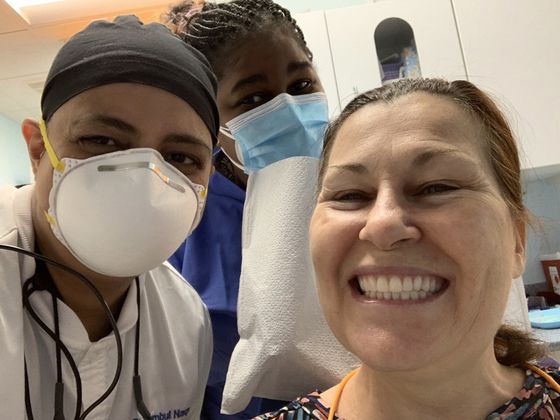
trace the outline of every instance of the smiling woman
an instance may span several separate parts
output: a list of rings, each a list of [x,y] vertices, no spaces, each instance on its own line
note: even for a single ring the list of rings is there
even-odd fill
[[[310,229],[310,242],[321,305],[329,325],[337,339],[363,363],[338,386],[300,399],[278,412],[262,416],[263,420],[288,418],[323,419],[453,418],[458,419],[501,418],[515,412],[518,418],[556,418],[560,405],[558,394],[551,392],[541,371],[528,363],[543,355],[542,348],[526,334],[501,325],[513,279],[521,275],[525,261],[525,233],[527,214],[522,202],[519,160],[513,136],[500,111],[485,94],[467,81],[447,82],[433,79],[402,80],[361,95],[354,99],[327,131],[320,177],[320,190]],[[558,380],[559,372],[553,368],[548,373]],[[540,417],[545,410],[551,417]],[[550,378],[553,387],[560,387]]]

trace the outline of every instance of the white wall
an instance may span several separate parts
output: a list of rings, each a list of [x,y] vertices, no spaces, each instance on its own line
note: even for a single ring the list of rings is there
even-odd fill
[[[274,0],[280,5],[290,10],[291,13],[297,13],[315,10],[322,10],[356,5],[375,2],[377,0]]]
[[[525,285],[546,282],[540,261],[539,256],[543,254],[550,254],[560,250],[560,177],[558,177],[524,183],[525,194],[524,198],[525,204],[535,217],[535,226],[529,230],[528,234],[527,251],[527,263],[525,272],[523,276]]]
[[[20,125],[8,118],[0,114],[0,186],[7,184],[14,185],[25,184],[31,182],[31,169],[28,157],[26,146],[20,130]]]

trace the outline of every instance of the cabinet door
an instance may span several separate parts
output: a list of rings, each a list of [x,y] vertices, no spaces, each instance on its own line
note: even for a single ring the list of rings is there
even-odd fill
[[[340,111],[340,106],[338,94],[332,61],[332,57],[324,14],[322,11],[297,14],[293,14],[303,33],[308,46],[313,54],[313,61],[318,73],[323,87],[328,97],[330,115],[337,115]]]
[[[560,16],[560,0],[491,0],[454,0],[458,28],[463,47],[469,80],[494,94],[508,117],[520,141],[522,163],[525,168],[560,164],[560,31],[558,27]]]
[[[325,11],[341,106],[345,105],[358,93],[380,86],[381,79],[374,37],[375,30],[380,23],[389,18],[399,18],[407,22],[413,30],[421,71],[422,77],[441,77],[449,79],[464,79],[466,75],[450,0],[397,1],[393,0],[373,3],[360,6]]]

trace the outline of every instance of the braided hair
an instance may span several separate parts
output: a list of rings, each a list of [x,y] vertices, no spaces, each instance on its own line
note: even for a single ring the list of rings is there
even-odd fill
[[[172,7],[163,18],[172,31],[187,43],[194,47],[206,56],[218,78],[222,76],[226,65],[231,58],[231,54],[245,41],[268,32],[283,30],[294,38],[311,61],[313,57],[311,52],[307,46],[303,33],[288,10],[270,0],[236,0],[226,3],[210,3],[203,0],[186,0]]]

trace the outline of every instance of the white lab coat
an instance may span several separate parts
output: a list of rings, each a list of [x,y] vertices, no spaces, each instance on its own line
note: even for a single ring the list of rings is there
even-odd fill
[[[197,294],[170,265],[164,264],[140,276],[141,302],[141,335],[139,366],[145,403],[155,418],[199,419],[204,393],[212,356],[212,339],[210,321],[206,308]],[[53,419],[54,384],[56,380],[55,344],[36,324],[22,307],[21,289],[23,282],[35,273],[34,259],[0,249],[0,419],[25,419],[24,388],[24,348],[28,368],[31,400],[35,419]],[[112,334],[92,344],[81,322],[69,307],[59,302],[59,313],[61,338],[72,354],[78,366],[83,385],[83,403],[86,408],[105,391],[112,379],[116,364],[116,345]],[[126,420],[139,418],[132,388],[135,330],[138,315],[136,301],[136,287],[133,281],[118,320],[123,346],[123,367],[118,385],[108,399],[90,414],[87,419]],[[34,239],[30,208],[33,185],[18,190],[8,187],[0,188],[0,243],[19,246],[32,251]],[[73,419],[76,400],[75,383],[68,364],[63,355],[64,406],[66,419]],[[44,291],[38,291],[31,296],[30,302],[43,321],[52,328],[53,324],[51,297]]]

